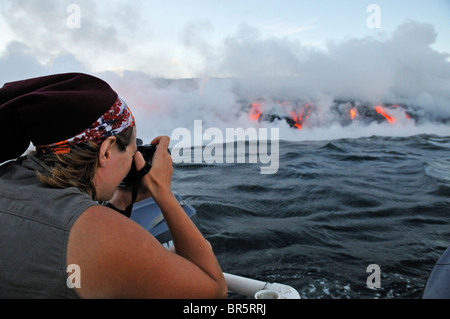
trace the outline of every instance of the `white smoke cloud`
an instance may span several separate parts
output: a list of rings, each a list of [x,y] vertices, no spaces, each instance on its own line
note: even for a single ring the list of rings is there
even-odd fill
[[[431,48],[437,36],[432,26],[411,21],[406,21],[389,37],[380,39],[374,38],[353,39],[340,43],[329,43],[326,51],[320,51],[305,47],[297,42],[272,38],[266,39],[260,38],[257,30],[244,29],[238,34],[225,40],[222,63],[218,71],[232,77],[245,78],[248,83],[249,94],[262,96],[268,92],[276,97],[318,99],[328,96],[340,99],[356,99],[366,102],[384,102],[415,104],[420,105],[432,110],[450,115],[450,64],[447,60],[448,54],[438,53]],[[267,80],[267,76],[279,76]]]
[[[299,42],[290,41],[285,38],[276,38],[262,39],[259,30],[243,24],[234,36],[226,38],[223,45],[222,60],[220,67],[219,72],[232,77],[252,77],[275,76],[298,76],[303,49]]]
[[[391,35],[353,39],[338,43],[330,42],[324,52],[304,46],[298,41],[291,41],[286,38],[263,38],[258,30],[244,25],[233,35],[225,39],[220,46],[215,47],[204,37],[197,37],[195,32],[201,29],[189,28],[189,46],[198,45],[198,52],[205,52],[205,67],[211,75],[226,76],[228,80],[211,79],[207,81],[181,82],[158,88],[153,85],[146,90],[148,98],[156,104],[154,108],[163,112],[149,122],[159,121],[165,127],[192,127],[194,119],[203,119],[207,125],[218,127],[228,127],[260,125],[280,125],[284,130],[283,138],[298,138],[298,132],[287,128],[286,123],[253,123],[248,121],[248,103],[257,98],[314,101],[326,112],[336,99],[356,100],[368,104],[389,103],[404,104],[421,107],[434,119],[450,119],[450,70],[449,55],[437,52],[430,46],[435,42],[437,35],[432,25],[405,20]],[[422,132],[444,134],[450,133],[449,126],[423,125],[419,128],[409,122],[398,120],[395,127],[384,125],[359,126],[354,125],[344,130],[335,126],[313,128],[313,135],[302,130],[302,138],[324,137],[353,136],[357,130],[362,135],[381,134],[418,134]],[[316,120],[328,126],[326,115]]]

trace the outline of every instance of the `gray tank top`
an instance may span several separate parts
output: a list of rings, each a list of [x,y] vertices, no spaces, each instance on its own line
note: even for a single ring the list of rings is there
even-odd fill
[[[42,170],[36,159],[25,157],[13,162],[8,162],[0,167],[0,298],[4,299],[29,298],[78,298],[76,292],[67,285],[68,272],[66,255],[69,233],[72,226],[79,216],[89,207],[98,204],[86,194],[76,188],[58,189],[46,188],[36,179],[36,170]]]

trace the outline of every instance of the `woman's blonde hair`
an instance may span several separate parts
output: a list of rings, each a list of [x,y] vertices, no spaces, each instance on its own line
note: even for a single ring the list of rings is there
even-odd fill
[[[88,194],[91,198],[96,199],[96,191],[93,182],[96,171],[98,167],[98,158],[100,146],[91,142],[78,145],[72,146],[70,152],[66,154],[40,154],[34,151],[32,155],[39,159],[43,164],[49,168],[46,173],[37,172],[37,178],[46,186],[54,188],[61,188],[75,187]],[[119,151],[125,151],[126,147],[130,144],[133,134],[131,127],[114,136],[117,144]]]

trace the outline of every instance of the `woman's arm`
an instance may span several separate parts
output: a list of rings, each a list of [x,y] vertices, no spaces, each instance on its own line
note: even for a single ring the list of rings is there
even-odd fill
[[[149,233],[141,226],[108,208],[100,206],[91,206],[75,223],[70,234],[67,260],[68,264],[79,264],[81,271],[81,288],[76,290],[81,297],[92,298],[224,298],[227,293],[227,286],[218,262],[209,244],[181,207],[170,189],[172,170],[172,162],[167,150],[169,139],[161,136],[153,141],[159,145],[154,157],[152,170],[142,180],[144,191],[141,196],[152,195],[162,211],[173,238],[176,254],[167,250]],[[142,156],[136,158],[137,167],[143,167],[144,161]]]

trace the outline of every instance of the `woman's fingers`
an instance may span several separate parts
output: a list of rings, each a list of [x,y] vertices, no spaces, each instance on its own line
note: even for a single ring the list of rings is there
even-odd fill
[[[170,138],[167,136],[159,136],[152,141],[152,144],[158,145],[152,160],[152,167],[149,173],[142,178],[141,185],[145,188],[144,192],[148,191],[153,197],[158,196],[159,190],[166,190],[170,189],[173,170],[173,165],[171,155],[167,152],[170,142]],[[143,168],[145,164],[145,160],[140,152],[137,152],[135,158],[135,163],[138,170]]]

